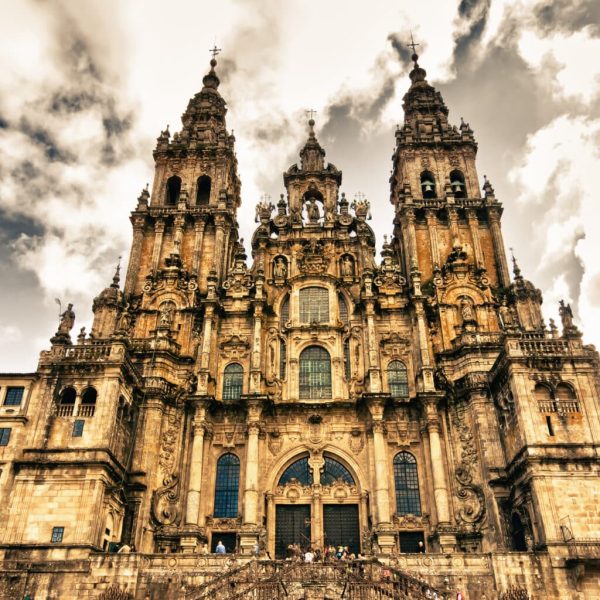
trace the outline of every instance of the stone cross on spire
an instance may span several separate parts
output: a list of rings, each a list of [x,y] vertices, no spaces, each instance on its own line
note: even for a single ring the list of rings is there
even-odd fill
[[[215,58],[216,60],[216,56],[222,51],[220,48],[217,48],[216,43],[213,48],[208,51],[212,54],[213,61]]]
[[[309,120],[314,120],[315,114],[316,116],[317,111],[313,109],[310,109],[306,111],[306,113],[309,118]]]
[[[407,46],[412,48],[413,53],[411,58],[415,64],[416,65],[418,58],[418,56],[416,52],[416,47],[421,45],[419,44],[414,42],[414,39],[411,30],[411,43],[407,44]]]

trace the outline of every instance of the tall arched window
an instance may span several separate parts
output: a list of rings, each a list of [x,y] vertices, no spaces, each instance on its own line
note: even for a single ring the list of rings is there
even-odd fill
[[[197,182],[196,205],[205,205],[209,204],[211,188],[211,178],[205,175],[198,178]]]
[[[538,404],[538,410],[543,413],[552,413],[557,412],[557,408],[556,403],[553,397],[550,389],[545,385],[541,384],[537,384],[534,390],[534,394]]]
[[[58,409],[58,416],[73,416],[74,408],[76,400],[76,390],[70,387],[67,387],[61,392],[60,397]]]
[[[94,415],[96,402],[97,398],[97,393],[94,387],[88,387],[82,394],[81,399],[81,403],[79,407],[78,415],[90,417]]]
[[[340,294],[338,297],[339,307],[339,314],[341,322],[345,325],[349,325],[349,320],[348,307],[346,302]]]
[[[338,461],[330,457],[326,456],[324,459],[324,468],[320,480],[321,484],[326,485],[330,485],[341,479],[341,480],[350,485],[356,485],[353,477],[346,467]]]
[[[312,485],[313,481],[312,473],[308,463],[308,457],[305,456],[289,465],[281,476],[278,485],[281,486],[286,484],[292,480],[297,480],[302,485]]]
[[[395,456],[393,462],[395,486],[397,515],[404,515],[409,514],[421,516],[421,507],[419,490],[417,466],[415,457],[409,452],[402,451]]]
[[[559,383],[556,387],[555,395],[557,402],[559,412],[564,413],[569,413],[580,412],[579,403],[575,394],[575,393],[570,386],[564,383]]]
[[[222,400],[239,400],[243,391],[243,367],[237,363],[232,363],[227,365],[224,371],[223,380],[223,389]]]
[[[289,320],[289,295],[286,296],[281,303],[280,308],[280,328],[283,330],[286,324]]]
[[[181,178],[175,175],[167,179],[166,189],[166,193],[165,204],[170,205],[175,205],[178,203],[181,190]]]
[[[331,363],[329,353],[323,348],[319,346],[310,346],[301,352],[299,362],[300,372],[299,395],[300,399],[319,399],[332,397],[331,378]]]
[[[300,321],[303,323],[325,323],[329,321],[329,292],[326,288],[318,287],[306,287],[299,290],[300,312]]]
[[[453,170],[450,174],[450,186],[455,197],[463,198],[466,197],[466,190],[465,179],[463,173],[459,170]]]
[[[435,179],[432,173],[428,171],[422,171],[420,178],[422,194],[423,198],[435,198],[437,194],[436,193],[436,188]]]
[[[408,379],[406,366],[399,359],[389,362],[387,371],[389,391],[393,398],[403,398],[408,397],[409,392],[408,389]]]
[[[239,480],[240,462],[238,457],[230,452],[221,456],[217,463],[215,490],[214,513],[213,517],[226,518],[233,518],[237,517],[238,509],[238,500]]]

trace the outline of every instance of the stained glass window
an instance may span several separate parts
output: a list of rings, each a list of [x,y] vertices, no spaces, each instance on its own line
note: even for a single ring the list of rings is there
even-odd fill
[[[300,290],[299,294],[300,306],[300,321],[303,323],[325,323],[329,321],[329,292],[326,288],[316,287],[307,287]]]
[[[415,457],[410,453],[403,451],[396,455],[393,462],[395,486],[397,515],[404,515],[409,514],[421,516],[421,507],[418,480],[417,466]]]
[[[331,364],[330,357],[327,351],[321,347],[317,346],[310,346],[301,352],[299,362],[300,370],[299,399],[313,399],[332,398],[331,377]]]
[[[326,456],[324,460],[324,469],[320,479],[322,485],[331,485],[340,479],[353,486],[355,483],[354,479],[346,467],[336,460]]]
[[[239,400],[243,391],[243,367],[237,363],[228,364],[224,371],[223,382],[223,394],[222,396],[223,400]]]
[[[297,480],[302,485],[312,485],[313,479],[311,471],[308,462],[308,457],[303,457],[290,465],[284,472],[280,478],[278,485],[284,485],[293,479]]]
[[[227,453],[220,457],[217,463],[214,510],[214,516],[221,518],[233,518],[237,517],[238,509],[239,474],[240,466],[239,458],[235,454]]]
[[[408,379],[406,366],[400,360],[395,360],[390,362],[387,369],[389,390],[390,394],[395,398],[399,398],[408,397]]]

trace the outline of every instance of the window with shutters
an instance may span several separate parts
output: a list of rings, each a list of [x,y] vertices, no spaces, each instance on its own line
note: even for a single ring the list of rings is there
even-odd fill
[[[237,517],[238,509],[239,478],[240,464],[239,458],[230,452],[221,456],[217,462],[215,490],[214,517],[225,518],[233,518]]]
[[[331,374],[331,362],[329,354],[325,349],[319,346],[310,346],[301,352],[299,362],[300,379],[299,388],[299,395],[300,399],[323,399],[332,397]]]
[[[320,287],[306,287],[299,290],[300,312],[300,321],[303,323],[325,323],[329,322],[329,293],[328,289]]]
[[[404,398],[409,396],[407,369],[403,362],[397,360],[389,362],[387,370],[389,391],[392,397],[397,398]]]
[[[237,363],[228,364],[224,371],[223,382],[223,387],[222,400],[239,400],[243,391],[243,367]]]
[[[393,463],[395,486],[397,515],[404,515],[409,514],[421,516],[421,508],[416,458],[410,453],[403,451],[395,455]]]

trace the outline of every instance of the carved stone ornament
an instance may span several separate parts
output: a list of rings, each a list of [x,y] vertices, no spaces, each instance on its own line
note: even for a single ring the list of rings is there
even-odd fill
[[[330,260],[329,252],[328,254],[323,243],[313,239],[308,242],[298,254],[297,261],[299,270],[304,274],[312,275],[313,274],[321,274],[326,272],[328,268]]]
[[[179,497],[179,478],[177,474],[172,473],[163,480],[163,486],[158,488],[153,492],[151,506],[151,513],[152,517],[157,524],[164,525],[170,525],[177,524],[179,520],[179,511],[178,507]]]
[[[355,428],[350,432],[349,437],[349,444],[351,451],[355,454],[359,454],[363,450],[365,442],[364,436],[360,430]]]
[[[177,444],[180,422],[179,416],[175,410],[168,413],[167,420],[168,425],[161,437],[161,443],[159,455],[159,466],[163,475],[167,475],[173,468]]]
[[[250,346],[247,336],[232,335],[228,338],[219,344],[219,347],[223,356],[232,359],[244,359],[248,354]]]
[[[223,284],[223,288],[227,291],[227,295],[239,298],[248,296],[249,292],[253,285],[253,277],[248,273],[246,263],[240,260],[236,260],[236,264],[231,271],[229,271],[226,281]]]
[[[402,336],[396,332],[389,332],[382,337],[380,344],[384,356],[399,357],[407,355],[410,347],[410,340]]]
[[[214,530],[220,530],[225,531],[238,529],[242,525],[242,521],[241,517],[229,518],[216,518],[209,514],[206,518],[206,525],[210,527]]]
[[[406,284],[406,279],[402,276],[400,266],[395,262],[391,256],[385,256],[381,265],[377,271],[373,281],[381,294],[392,295],[400,293]]]
[[[403,515],[393,515],[393,524],[397,527],[405,529],[420,529],[427,525],[428,521],[427,515],[419,516],[412,514],[405,514]]]
[[[272,455],[276,456],[281,451],[283,444],[283,439],[279,432],[271,432],[268,437],[268,448]]]

